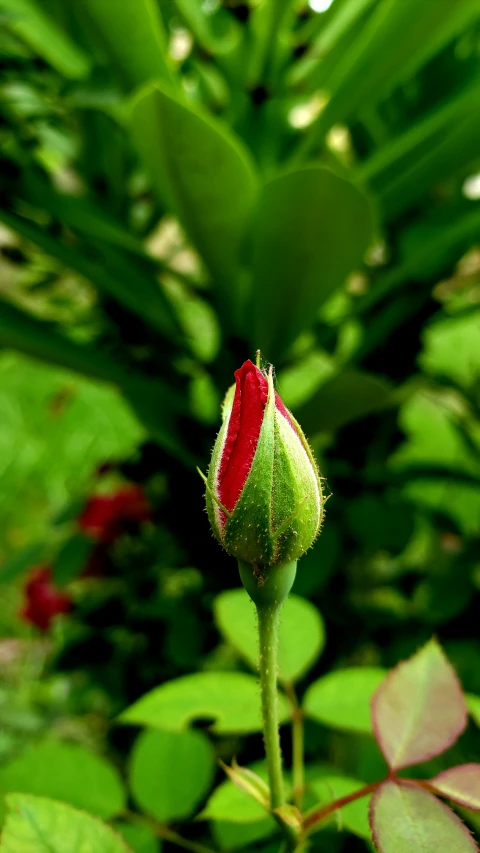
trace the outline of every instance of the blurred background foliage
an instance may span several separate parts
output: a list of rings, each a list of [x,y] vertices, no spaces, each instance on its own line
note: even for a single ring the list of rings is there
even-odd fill
[[[220,403],[236,368],[258,348],[276,367],[278,389],[310,438],[331,496],[322,537],[300,563],[295,592],[319,607],[326,625],[326,648],[308,678],[302,669],[300,691],[332,668],[391,666],[437,632],[468,692],[480,694],[478,615],[480,566],[480,17],[476,0],[292,0],[288,2],[220,0],[69,0],[0,0],[0,136],[2,151],[0,234],[0,631],[0,755],[8,770],[1,790],[19,790],[8,778],[9,763],[49,732],[62,747],[87,746],[95,760],[105,752],[123,773],[131,730],[111,725],[113,717],[154,686],[189,673],[244,671],[225,617],[211,612],[220,592],[239,585],[235,565],[210,538],[196,465],[205,470],[220,418]],[[307,722],[306,757],[368,782],[379,772],[368,734],[333,731],[313,713]],[[52,620],[46,635],[28,614],[28,580],[39,565],[71,604],[71,613]],[[254,813],[234,830],[218,809],[215,836],[220,849],[261,849],[273,826]],[[215,739],[216,754],[248,763],[262,756],[259,733]],[[137,853],[157,850],[148,829],[131,824],[123,832]],[[329,834],[326,850],[352,853],[368,843],[346,833]],[[67,798],[107,820],[123,809],[115,775],[111,804],[103,809]],[[462,759],[478,757],[480,738],[472,727],[457,746]],[[207,792],[213,772],[202,757],[206,780],[192,796],[191,810]],[[162,742],[136,748],[134,764],[151,751],[168,749]],[[187,817],[174,811],[153,806],[160,821]],[[131,783],[148,814],[152,796]],[[189,833],[202,838],[206,828],[199,822]],[[35,793],[61,796],[40,784]],[[206,746],[185,745],[188,756]]]

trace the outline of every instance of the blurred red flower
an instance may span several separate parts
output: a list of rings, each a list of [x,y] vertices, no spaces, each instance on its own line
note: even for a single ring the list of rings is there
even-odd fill
[[[147,498],[141,486],[134,484],[123,487],[108,495],[97,495],[90,497],[78,519],[79,526],[85,534],[95,540],[110,544],[124,532],[125,526],[133,522],[139,524],[151,520],[151,508]]]
[[[25,594],[26,602],[20,614],[21,618],[43,631],[47,631],[53,618],[58,614],[67,613],[71,610],[73,604],[71,598],[56,588],[53,582],[51,569],[47,566],[37,566],[30,571],[25,588]]]

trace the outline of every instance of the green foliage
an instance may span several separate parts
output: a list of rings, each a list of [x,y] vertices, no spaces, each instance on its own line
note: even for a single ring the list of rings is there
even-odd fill
[[[343,730],[367,733],[371,733],[370,705],[373,694],[385,677],[385,671],[379,668],[364,667],[362,668],[350,668],[336,671],[324,676],[310,685],[305,695],[303,705],[305,713],[322,724]]]
[[[436,757],[414,771],[433,788],[389,782],[375,792],[375,835],[380,853],[471,851],[475,842],[430,791],[448,792],[477,833],[480,826],[465,805],[475,803],[480,716],[478,621],[480,513],[479,209],[479,12],[476,0],[336,0],[321,14],[305,3],[127,0],[1,0],[0,140],[3,154],[0,242],[0,516],[0,787],[8,802],[0,853],[158,853],[184,836],[191,849],[278,853],[281,825],[229,778],[212,791],[213,758],[263,777],[255,615],[232,563],[209,537],[195,465],[205,471],[220,419],[220,403],[236,369],[260,347],[263,360],[275,362],[279,391],[310,439],[330,498],[321,537],[299,562],[293,597],[285,604],[280,631],[282,749],[294,800],[310,816],[382,776],[385,763],[372,735],[371,701],[384,708],[374,726],[391,764],[401,736],[405,761]],[[348,853],[373,849],[366,821],[370,793],[312,824],[311,852]],[[139,484],[149,505],[149,522],[120,517],[112,539],[81,533],[80,513],[90,495],[110,495],[127,482]],[[42,635],[25,617],[27,578],[37,564],[47,564],[73,608]],[[436,631],[465,689],[472,723],[445,755],[438,753],[460,728],[461,703],[433,645],[403,665],[375,695],[387,671],[425,645]],[[306,785],[297,767],[304,737]],[[132,812],[128,813],[122,779],[129,779]],[[201,809],[201,820],[178,826]]]
[[[462,822],[427,792],[388,781],[379,789],[375,804],[374,835],[379,849],[386,853],[407,853],[413,844],[421,844],[426,853],[433,853],[446,846],[453,853],[467,853],[478,850],[475,842]],[[402,828],[399,833],[391,833],[392,820]]]
[[[8,813],[0,844],[0,853],[128,853],[128,848],[114,832],[96,819],[69,806],[41,797],[19,794],[9,794],[6,799]]]
[[[180,732],[154,731],[146,731],[138,738],[131,756],[130,771],[130,785],[134,799],[141,809],[163,823],[177,821],[190,815],[211,785],[214,767],[212,750],[208,739],[200,732],[193,730]]]
[[[198,673],[170,681],[148,693],[120,715],[120,720],[124,723],[154,727],[174,731],[181,731],[191,722],[197,719],[215,720],[210,729],[218,734],[261,731],[261,721],[260,698],[255,677],[240,673],[216,673]],[[280,696],[281,716],[284,721],[288,715],[288,705],[284,697]]]
[[[279,679],[284,682],[295,682],[305,675],[320,655],[325,641],[324,627],[321,615],[308,601],[292,594],[282,607],[279,634]],[[252,668],[258,669],[257,621],[254,607],[243,589],[224,591],[214,601],[214,614],[216,622],[221,632]]]
[[[311,166],[300,170],[291,171],[267,183],[260,196],[253,227],[252,246],[252,304],[253,325],[250,336],[252,349],[258,347],[276,361],[301,332],[310,327],[324,302],[361,260],[372,236],[372,219],[367,200],[354,186],[326,169]]]
[[[120,813],[125,805],[125,792],[119,775],[115,768],[104,759],[95,755],[80,745],[68,744],[52,740],[46,740],[36,745],[30,746],[18,757],[0,768],[0,791],[5,792],[15,791],[19,793],[40,795],[61,801],[87,811],[104,819],[109,819]]]

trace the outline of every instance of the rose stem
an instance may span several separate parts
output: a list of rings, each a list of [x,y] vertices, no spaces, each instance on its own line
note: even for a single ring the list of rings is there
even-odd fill
[[[278,701],[277,690],[277,667],[278,629],[279,613],[281,605],[261,606],[257,605],[260,655],[260,680],[263,716],[265,749],[269,776],[272,810],[284,804],[284,791],[279,731]]]
[[[270,788],[272,810],[280,807],[285,803],[279,730],[277,683],[277,671],[278,627],[280,610],[292,587],[296,572],[296,561],[279,566],[262,568],[239,561],[239,567],[242,583],[257,607],[258,619],[260,660],[259,664],[265,747]],[[284,823],[284,830],[288,829]]]

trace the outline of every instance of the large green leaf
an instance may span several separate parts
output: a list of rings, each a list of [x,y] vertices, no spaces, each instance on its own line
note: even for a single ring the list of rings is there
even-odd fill
[[[327,380],[305,404],[295,410],[295,416],[308,436],[324,430],[333,430],[393,404],[394,400],[391,386],[382,378],[359,370],[347,369]]]
[[[314,682],[308,689],[304,697],[303,706],[305,713],[310,717],[325,725],[338,729],[363,733],[371,733],[372,729],[370,705],[373,695],[385,677],[387,672],[381,668],[365,667],[340,669],[330,673]]]
[[[285,682],[294,682],[301,678],[317,659],[323,648],[325,640],[325,631],[322,617],[318,610],[307,600],[291,594],[282,608],[279,632],[279,648],[278,652],[279,678]],[[223,591],[214,601],[214,613],[216,622],[225,637],[239,652],[253,668],[258,669],[258,638],[257,619],[254,606],[243,589]]]
[[[70,806],[42,797],[20,794],[9,794],[6,798],[8,812],[0,842],[0,853],[129,853],[129,849],[119,836],[97,819]]]
[[[150,730],[142,733],[137,740],[130,758],[129,780],[134,799],[140,808],[162,823],[180,820],[191,815],[212,784],[215,766],[213,750],[209,741],[201,731],[189,730],[179,732]]]
[[[61,74],[68,78],[77,79],[86,77],[90,69],[90,59],[57,25],[53,19],[42,9],[42,3],[35,0],[0,0],[0,12],[5,16],[1,23],[7,25],[13,32],[26,42],[31,49],[57,70]]]
[[[123,0],[120,6],[112,0],[78,0],[81,7],[85,9],[99,33],[114,64],[118,69],[127,87],[132,88],[152,80],[160,79],[170,81],[174,79],[168,62],[167,51],[167,39],[158,5],[152,0]]]
[[[477,853],[478,848],[469,831],[455,814],[429,793],[419,788],[392,782],[383,783],[372,799],[371,808],[371,821],[375,843],[380,853],[410,853],[414,850],[420,850],[424,853],[438,853],[443,850],[452,853]]]
[[[182,731],[193,721],[199,719],[207,719],[215,721],[211,728],[217,734],[260,732],[262,723],[259,686],[256,678],[239,672],[205,672],[186,676],[167,682],[151,691],[136,702],[120,715],[120,722],[136,725],[141,725],[173,731]],[[283,721],[288,717],[288,703],[284,697],[280,695],[280,714]]]
[[[314,323],[320,306],[360,262],[372,235],[372,215],[367,199],[357,187],[325,168],[313,166],[284,174],[266,183],[261,194],[254,223],[253,240],[252,327],[251,341],[254,348],[261,348],[267,357],[273,360],[285,351],[298,335]]]
[[[56,799],[92,813],[104,819],[108,819],[121,812],[125,805],[125,792],[119,775],[116,769],[104,759],[92,753],[82,746],[51,740],[47,740],[38,744],[30,746],[14,760],[0,768],[0,790],[3,794],[12,792],[45,796]]]
[[[242,241],[253,206],[256,190],[256,180],[252,162],[248,153],[227,127],[197,109],[178,100],[171,92],[157,84],[142,91],[135,99],[132,107],[130,124],[135,143],[148,168],[157,191],[174,209],[220,288],[219,298],[233,310],[239,299],[237,291],[239,256]]]

